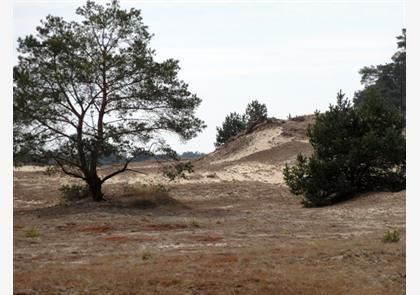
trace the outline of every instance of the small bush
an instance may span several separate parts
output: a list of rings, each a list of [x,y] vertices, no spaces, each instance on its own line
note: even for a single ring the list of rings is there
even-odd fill
[[[138,184],[133,184],[124,186],[122,190],[118,194],[124,197],[129,197],[131,200],[131,204],[138,208],[147,209],[158,207],[160,205],[166,205],[173,201],[168,194],[169,188],[161,184],[140,184],[136,183]]]
[[[152,255],[150,251],[147,250],[143,252],[141,256],[142,260],[145,261],[150,260],[152,257]]]
[[[189,225],[192,227],[196,228],[200,227],[199,222],[195,219],[193,219],[189,221]]]
[[[400,236],[399,231],[395,230],[391,231],[389,231],[383,236],[382,241],[385,243],[395,243],[399,241],[400,240]]]
[[[217,174],[215,173],[210,174],[206,175],[207,178],[217,178]]]
[[[62,197],[65,201],[72,202],[80,200],[86,198],[90,196],[90,192],[88,187],[84,185],[81,185],[73,184],[71,185],[64,185],[59,188],[59,190],[61,193]]]
[[[25,236],[28,238],[37,238],[41,235],[40,234],[39,230],[35,228],[30,228],[32,229],[28,229],[25,233]]]
[[[134,185],[131,190],[131,194],[132,193],[139,196],[146,197],[154,197],[158,195],[165,195],[169,192],[169,188],[162,184],[142,184],[140,185]],[[130,189],[127,190],[130,191]]]
[[[167,165],[163,167],[162,171],[164,176],[168,178],[170,180],[168,181],[173,181],[177,179],[187,179],[187,174],[193,173],[194,172],[193,167],[193,165],[191,161],[187,161],[189,162],[177,162],[171,165]]]

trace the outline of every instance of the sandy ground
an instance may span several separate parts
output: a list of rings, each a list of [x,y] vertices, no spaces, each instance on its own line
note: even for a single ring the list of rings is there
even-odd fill
[[[14,294],[21,294],[393,294],[405,294],[405,192],[392,193],[382,192],[363,194],[352,200],[329,207],[308,209],[301,206],[299,197],[293,196],[282,183],[282,168],[293,161],[297,153],[310,154],[311,148],[305,139],[304,131],[307,121],[288,121],[270,126],[242,136],[206,157],[193,162],[195,172],[186,179],[170,183],[159,174],[157,165],[137,163],[131,167],[146,174],[127,173],[112,179],[103,186],[108,201],[100,203],[83,200],[73,203],[64,203],[57,188],[73,181],[61,175],[46,176],[40,167],[22,167],[14,171]],[[383,243],[382,238],[389,230],[398,230],[401,239],[395,243]],[[165,192],[156,190],[151,184],[161,184],[169,191]],[[103,173],[114,168],[105,166]]]
[[[15,171],[14,193],[15,197],[14,224],[14,294],[404,294],[405,282],[405,193],[370,193],[348,202],[325,208],[307,209],[301,207],[299,198],[292,196],[282,185],[252,181],[225,181],[198,183],[178,183],[169,186],[169,192],[161,195],[148,195],[132,188],[139,184],[113,183],[104,186],[109,202],[97,204],[87,200],[72,204],[61,204],[57,188],[64,179],[47,177],[38,172]],[[400,230],[400,242],[387,244],[380,240],[388,230]],[[35,227],[38,237],[28,237],[27,232]]]

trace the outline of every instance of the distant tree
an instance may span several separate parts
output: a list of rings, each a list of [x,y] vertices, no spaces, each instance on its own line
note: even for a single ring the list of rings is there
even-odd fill
[[[168,159],[176,159],[176,153],[167,146],[159,135],[161,130],[176,133],[184,140],[192,138],[205,127],[202,121],[195,117],[194,113],[201,101],[197,96],[189,92],[187,84],[177,78],[179,67],[177,60],[170,59],[160,62],[154,61],[154,51],[148,47],[151,37],[143,23],[139,9],[122,10],[117,0],[102,6],[89,1],[75,11],[81,18],[80,22],[69,22],[60,17],[48,16],[37,28],[37,34],[18,39],[18,65],[14,67],[14,122],[15,140],[14,144],[15,160],[19,160],[22,153],[31,158],[50,159],[66,174],[83,180],[88,184],[93,199],[99,201],[103,199],[102,184],[109,179],[128,170],[128,164],[139,155],[165,154]],[[118,169],[103,175],[98,175],[101,160],[112,155],[123,162]],[[177,171],[183,170],[178,165]]]
[[[392,62],[382,65],[366,67],[362,68],[359,73],[361,74],[361,82],[365,88],[355,93],[354,100],[354,105],[359,106],[367,96],[370,96],[372,92],[376,92],[380,97],[388,102],[399,110],[405,113],[406,107],[406,29],[402,29],[402,35],[397,36],[397,45],[399,50],[392,56]]]
[[[243,117],[239,114],[235,112],[231,113],[227,116],[222,124],[222,127],[216,127],[217,132],[215,145],[216,147],[221,145],[225,143],[231,138],[235,136],[246,129],[246,123]]]
[[[206,154],[201,152],[195,151],[197,152],[189,151],[185,151],[187,152],[183,152],[180,157],[183,159],[191,159],[201,157],[206,155]]]
[[[222,125],[222,127],[216,127],[217,133],[215,147],[219,146],[225,143],[232,137],[237,135],[241,132],[247,129],[251,124],[265,120],[267,117],[267,109],[266,104],[260,103],[255,99],[248,104],[244,115],[241,115],[235,112],[228,115]]]
[[[267,108],[265,104],[258,102],[258,100],[254,100],[248,104],[245,112],[244,119],[249,127],[252,123],[263,121],[267,118]]]
[[[352,197],[355,193],[371,190],[400,190],[405,188],[405,139],[402,133],[405,121],[403,115],[381,98],[374,92],[369,92],[357,109],[348,101],[340,91],[337,96],[337,104],[329,107],[329,110],[322,114],[317,112],[314,125],[308,128],[308,138],[315,152],[309,158],[299,155],[295,166],[286,166],[283,171],[285,181],[293,194],[304,196],[304,205],[310,207],[327,205],[344,198]]]

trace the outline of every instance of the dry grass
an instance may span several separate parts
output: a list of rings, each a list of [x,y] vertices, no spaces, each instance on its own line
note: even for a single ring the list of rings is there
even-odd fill
[[[136,164],[136,170],[148,172],[144,178],[134,173],[123,174],[103,186],[107,202],[97,203],[86,200],[69,204],[60,203],[59,186],[70,183],[68,177],[46,177],[40,169],[21,169],[14,172],[14,293],[20,294],[299,294],[405,294],[405,192],[364,194],[355,199],[329,207],[308,209],[302,208],[299,198],[291,195],[281,184],[281,166],[295,158],[297,152],[310,153],[311,149],[305,140],[305,129],[314,117],[305,117],[304,121],[289,120],[257,126],[254,134],[250,133],[229,144],[226,150],[221,150],[195,162],[195,177],[163,187],[157,183],[164,183],[152,162]],[[390,228],[399,232],[399,243],[383,243],[381,239]],[[25,233],[28,228],[35,228],[42,234],[42,238],[26,238]],[[113,167],[104,167],[101,173],[109,173]],[[255,149],[249,142],[262,144]],[[291,136],[285,139],[287,131]]]
[[[254,182],[222,182],[211,184],[182,184],[174,186],[167,193],[155,188],[107,186],[110,201],[100,204],[89,202],[70,205],[55,205],[32,209],[16,207],[14,217],[14,284],[16,293],[37,294],[272,294],[404,294],[405,278],[405,234],[404,193],[392,194],[368,194],[350,202],[320,209],[303,209],[298,200],[280,186]],[[131,202],[140,199],[156,200],[158,195],[182,203],[183,207],[160,203],[154,208],[134,206]],[[400,231],[400,242],[383,244],[380,239],[389,226]],[[14,196],[30,202],[30,186],[20,185]],[[54,204],[54,193],[42,182],[44,178],[38,177],[39,191],[43,189],[45,198]],[[27,239],[24,234],[29,224],[42,233],[42,239]]]

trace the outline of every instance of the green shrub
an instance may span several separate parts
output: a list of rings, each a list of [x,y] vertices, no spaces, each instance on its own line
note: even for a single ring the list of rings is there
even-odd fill
[[[152,253],[150,251],[146,250],[141,254],[141,257],[144,262],[145,261],[150,260],[152,257]]]
[[[293,194],[304,196],[303,204],[307,207],[314,207],[328,205],[335,202],[352,197],[355,193],[372,190],[384,190],[397,191],[405,188],[405,139],[402,133],[405,123],[404,117],[397,111],[374,93],[366,97],[362,104],[357,108],[353,107],[340,91],[337,97],[337,105],[329,107],[329,110],[322,114],[317,111],[314,125],[308,128],[308,138],[315,152],[309,157],[299,155],[295,166],[286,166],[283,171],[285,181]]]
[[[264,120],[267,118],[267,108],[265,104],[263,103],[258,102],[258,100],[253,100],[248,104],[245,112],[244,119],[248,127],[249,126],[253,124]]]
[[[61,192],[62,197],[65,201],[72,202],[80,200],[86,198],[90,196],[90,192],[88,187],[84,185],[70,184],[72,185],[64,185],[59,188],[60,194]]]
[[[164,166],[162,170],[163,174],[170,180],[168,181],[173,181],[177,179],[187,179],[187,175],[188,173],[192,173],[194,172],[193,167],[193,165],[191,161],[187,161],[189,162],[177,162],[173,164]]]
[[[38,229],[36,228],[31,228],[29,229],[25,232],[25,236],[28,238],[38,238],[40,235],[40,233]]]
[[[246,109],[245,114],[241,115],[235,112],[231,113],[225,117],[221,127],[216,128],[217,133],[215,146],[217,147],[229,141],[230,139],[244,131],[248,128],[254,124],[266,119],[267,117],[267,108],[265,104],[261,103],[256,100],[253,100],[248,104]]]
[[[222,127],[216,127],[217,132],[215,145],[216,147],[221,145],[227,142],[233,137],[237,135],[246,129],[246,122],[244,119],[244,117],[235,112],[231,113],[227,116],[222,124]]]
[[[385,243],[395,243],[399,241],[400,240],[400,236],[399,231],[395,230],[391,231],[389,231],[383,236],[382,241]]]

